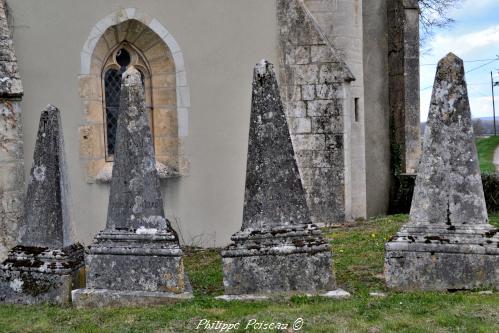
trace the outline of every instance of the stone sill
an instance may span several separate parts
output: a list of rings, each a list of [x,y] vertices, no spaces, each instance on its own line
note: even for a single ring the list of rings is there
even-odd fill
[[[156,168],[160,179],[176,178],[182,176],[179,171],[167,166],[160,162],[156,160]],[[114,163],[112,162],[107,162],[99,171],[95,179],[99,183],[110,183],[112,178],[112,171]]]

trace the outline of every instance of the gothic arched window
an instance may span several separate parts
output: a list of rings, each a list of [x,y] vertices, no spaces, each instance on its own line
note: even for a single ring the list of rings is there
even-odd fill
[[[133,65],[141,73],[146,99],[146,108],[149,112],[149,118],[151,129],[154,128],[152,122],[152,109],[150,87],[151,87],[149,67],[143,57],[133,46],[126,42],[124,42],[114,49],[108,57],[102,73],[104,96],[103,104],[105,112],[104,122],[105,126],[105,138],[106,160],[112,161],[114,155],[116,136],[117,125],[119,110],[121,86],[121,77],[128,67]]]
[[[79,127],[80,145],[80,156],[85,165],[86,180],[90,183],[97,182],[107,183],[111,181],[114,155],[121,86],[121,75],[129,66],[133,66],[141,72],[145,93],[145,102],[152,131],[157,170],[160,178],[169,178],[188,174],[189,164],[183,148],[183,141],[187,136],[187,113],[190,107],[190,99],[182,52],[173,37],[164,30],[159,34],[154,30],[158,28],[157,21],[144,20],[145,16],[134,10],[126,15],[135,14],[141,16],[136,19],[123,20],[121,14],[117,24],[108,26],[96,43],[90,41],[96,39],[95,35],[87,41],[85,49],[81,54],[82,60],[82,74],[79,78],[79,91],[84,112],[83,124]]]

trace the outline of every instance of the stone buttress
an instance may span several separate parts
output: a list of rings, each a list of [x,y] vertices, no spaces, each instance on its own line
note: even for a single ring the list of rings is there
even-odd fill
[[[7,258],[0,266],[0,302],[29,304],[44,303],[52,303],[65,304],[71,302],[71,290],[84,286],[84,253],[82,245],[73,243],[70,221],[70,208],[69,187],[65,162],[64,144],[59,110],[50,104],[41,114],[38,133],[25,203],[24,216],[20,229],[20,243],[9,252]]]
[[[332,289],[335,285],[332,266],[330,243],[323,239],[319,228],[312,224],[294,153],[286,117],[284,113],[272,64],[262,60],[254,69],[252,108],[250,123],[244,206],[242,229],[232,236],[233,243],[222,251],[225,295],[261,294],[285,292],[316,292]]]
[[[159,179],[155,165],[155,158],[152,141],[152,136],[145,107],[144,92],[140,72],[131,66],[123,75],[117,134],[106,229],[97,234],[87,257],[87,289],[73,291],[74,303],[79,306],[128,305],[143,305],[163,303],[176,299],[192,297],[191,288],[184,270],[182,251],[178,242],[178,238],[165,217]]]
[[[22,220],[25,185],[21,107],[20,105],[23,94],[23,89],[19,73],[10,30],[8,24],[6,5],[4,0],[0,0],[0,175],[4,175],[0,179],[0,261],[5,259],[9,250],[16,245],[18,236],[18,229]]]
[[[427,127],[424,137],[423,155],[419,167],[411,209],[409,222],[385,245],[385,274],[387,285],[392,288],[400,290],[448,290],[482,288],[499,288],[499,230],[488,223],[488,219],[476,149],[464,70],[463,60],[450,53],[438,63]]]

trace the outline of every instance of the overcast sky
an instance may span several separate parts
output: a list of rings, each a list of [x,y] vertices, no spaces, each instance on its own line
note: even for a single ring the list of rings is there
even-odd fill
[[[497,76],[495,80],[499,81],[499,61],[491,61],[499,56],[499,0],[465,0],[458,8],[451,10],[451,15],[456,21],[451,27],[437,31],[433,39],[424,46],[425,51],[421,56],[421,120],[426,122],[431,97],[432,89],[437,62],[449,52],[453,52],[465,61],[465,70],[470,72],[466,74],[471,107],[473,117],[492,117],[492,97],[490,78],[490,70]],[[499,111],[499,87],[496,87],[496,110]]]

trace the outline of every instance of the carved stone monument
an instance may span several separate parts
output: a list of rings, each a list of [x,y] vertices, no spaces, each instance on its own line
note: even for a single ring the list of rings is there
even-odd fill
[[[467,91],[463,61],[453,54],[449,54],[438,63],[427,127],[425,131],[423,153],[418,172],[409,221],[385,246],[385,274],[387,285],[392,288],[400,290],[445,290],[499,287],[499,231],[489,224],[478,162]]]
[[[20,229],[21,236],[19,245],[15,246],[8,254],[8,258],[0,265],[0,302],[32,304],[46,302],[62,304],[70,302],[72,289],[84,286],[84,254],[82,246],[72,242],[70,223],[69,194],[65,162],[63,138],[59,110],[50,104],[46,109],[42,111],[26,199],[24,216]]]
[[[73,294],[73,302],[78,306],[131,305],[142,305],[164,303],[175,299],[192,297],[190,284],[184,270],[182,255],[177,236],[165,217],[160,188],[160,181],[156,169],[151,130],[148,124],[148,116],[145,108],[144,93],[140,72],[131,67],[123,74],[116,143],[106,228],[96,236],[94,244],[90,246],[87,258],[87,289],[75,290]]]
[[[254,69],[252,108],[250,123],[244,207],[242,229],[232,236],[233,243],[222,251],[225,295],[253,295],[284,292],[303,292],[312,293],[333,289],[335,284],[332,268],[331,251],[329,243],[322,238],[320,229],[312,224],[295,158],[287,121],[284,113],[272,64],[262,60]]]

